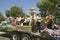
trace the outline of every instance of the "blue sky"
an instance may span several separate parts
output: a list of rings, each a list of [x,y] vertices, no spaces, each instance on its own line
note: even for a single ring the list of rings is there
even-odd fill
[[[15,5],[21,7],[22,7],[25,13],[29,14],[29,9],[34,6],[36,10],[36,13],[39,13],[38,9],[39,10],[36,5],[37,2],[41,2],[41,0],[0,0],[0,11],[5,17],[5,12],[6,10],[12,8],[10,7]]]

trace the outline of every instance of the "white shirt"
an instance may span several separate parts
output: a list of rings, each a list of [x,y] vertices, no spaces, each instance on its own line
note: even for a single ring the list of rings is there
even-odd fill
[[[30,18],[28,16],[27,19],[28,23],[30,20]]]
[[[41,22],[42,20],[42,18],[38,16],[37,17],[37,21]]]
[[[21,17],[18,18],[18,16],[16,20],[19,21],[21,21]]]
[[[27,21],[27,19],[25,19],[24,23],[28,22]]]

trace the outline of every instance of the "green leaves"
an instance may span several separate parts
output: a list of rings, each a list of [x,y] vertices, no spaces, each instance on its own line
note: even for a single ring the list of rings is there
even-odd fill
[[[46,11],[48,11],[48,13],[52,13],[52,14],[56,13],[57,8],[56,5],[60,3],[60,0],[42,0],[42,2],[38,2],[37,5],[37,6],[40,10],[46,14]]]
[[[55,22],[58,21],[58,23],[60,24],[59,22],[60,22],[60,21],[58,21],[58,18],[60,20],[60,0],[42,0],[42,2],[39,2],[37,3],[37,7],[40,9],[42,16],[44,16],[45,18],[46,14],[50,13],[55,16],[55,19],[54,20]],[[49,12],[47,13],[47,11]],[[55,21],[56,20],[56,21]]]
[[[23,16],[26,14],[24,13],[22,8],[17,6],[13,6],[9,9],[11,10],[6,10],[6,15],[7,17],[12,16],[13,17],[17,17],[18,15]]]
[[[3,17],[2,13],[0,13],[0,22],[5,20],[4,15]]]

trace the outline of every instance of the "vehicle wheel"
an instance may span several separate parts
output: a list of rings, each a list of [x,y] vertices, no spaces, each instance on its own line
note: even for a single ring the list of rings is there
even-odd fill
[[[31,40],[31,37],[29,35],[25,34],[24,33],[21,37],[21,40]]]
[[[15,34],[12,36],[12,40],[20,40],[20,36],[19,36]]]

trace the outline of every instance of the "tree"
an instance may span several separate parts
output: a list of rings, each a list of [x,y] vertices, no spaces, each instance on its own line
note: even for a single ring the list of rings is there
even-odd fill
[[[17,6],[13,6],[9,9],[11,10],[6,10],[6,15],[7,17],[11,16],[15,18],[16,17],[19,15],[22,17],[26,14],[24,13],[22,8]]]
[[[59,24],[60,24],[59,22],[60,22],[60,21],[59,21],[58,20],[60,20],[60,4],[60,0],[42,0],[42,2],[38,2],[37,5],[37,6],[40,10],[42,15],[43,15],[45,18],[46,14],[50,13],[55,16],[55,17],[54,21],[57,22],[58,21]]]
[[[60,5],[60,0],[42,0],[42,2],[38,2],[37,5],[37,6],[40,10],[42,14],[47,15],[45,14],[51,13],[54,15],[59,11],[55,11],[59,9],[56,7],[59,3]],[[48,12],[49,13],[47,13],[47,12]]]
[[[10,10],[6,10],[6,16],[9,17],[10,17],[11,13],[11,11]]]
[[[2,14],[1,12],[0,15],[0,24],[2,20],[3,22],[5,19],[3,15]]]

